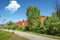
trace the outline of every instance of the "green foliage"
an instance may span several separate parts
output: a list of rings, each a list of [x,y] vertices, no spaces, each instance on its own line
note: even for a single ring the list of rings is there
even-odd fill
[[[46,30],[44,33],[55,35],[59,34],[60,36],[60,30],[59,32],[60,26],[60,22],[59,18],[56,14],[52,14],[52,16],[47,18],[46,22],[45,23],[45,27],[43,27],[47,29]],[[43,28],[43,30],[44,30],[44,29]]]
[[[26,15],[27,15],[28,22],[29,22],[27,26],[28,26],[30,31],[32,31],[36,30],[37,25],[38,27],[38,22],[40,22],[40,18],[41,18],[40,14],[40,10],[36,7],[29,6],[27,9]]]
[[[29,31],[29,27],[26,26],[24,30],[25,31]]]
[[[18,26],[17,30],[27,31],[28,30],[29,32],[29,28],[25,25],[20,25],[22,26]]]
[[[59,18],[60,18],[60,8],[56,13]]]
[[[40,18],[40,10],[36,7],[29,6],[27,10],[27,13],[26,13],[28,17],[28,19],[31,19]]]
[[[26,25],[22,25],[21,28],[24,32],[25,30]]]
[[[27,25],[23,25],[17,26],[16,23],[10,21],[10,22],[6,24],[4,28],[7,29],[16,30],[20,30],[25,31],[29,29],[29,28],[25,26]]]
[[[11,29],[13,30],[17,29],[17,25],[14,23],[10,21],[10,22],[5,25],[6,30],[7,29]]]

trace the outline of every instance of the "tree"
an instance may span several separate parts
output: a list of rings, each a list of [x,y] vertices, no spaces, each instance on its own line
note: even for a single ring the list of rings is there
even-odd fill
[[[51,17],[48,17],[45,23],[45,27],[46,29],[45,33],[50,34],[57,35],[55,34],[60,34],[60,30],[59,32],[60,26],[60,21],[58,16],[57,16],[54,12]]]
[[[55,2],[55,7],[57,16],[60,18],[60,3],[59,5],[58,0],[53,1]]]
[[[60,8],[56,13],[59,18],[60,18]]]
[[[59,7],[58,0],[53,1],[55,2],[55,7],[57,12],[59,9]]]
[[[38,25],[38,22],[40,22],[41,15],[40,17],[40,11],[37,7],[33,6],[35,7],[29,6],[27,9],[26,15],[27,15],[28,22],[28,26],[32,32]]]

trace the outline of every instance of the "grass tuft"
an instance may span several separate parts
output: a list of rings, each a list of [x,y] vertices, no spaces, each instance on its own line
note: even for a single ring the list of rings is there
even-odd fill
[[[15,34],[13,33],[15,32],[12,33],[0,30],[0,40],[29,40],[26,38],[22,37]]]

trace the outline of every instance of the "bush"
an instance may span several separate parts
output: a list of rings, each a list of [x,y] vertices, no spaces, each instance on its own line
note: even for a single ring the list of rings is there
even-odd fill
[[[43,33],[54,35],[60,35],[60,29],[59,31],[60,27],[60,21],[58,17],[54,14],[55,15],[53,15],[47,19],[45,23],[44,23],[46,30],[47,31]]]
[[[16,30],[17,29],[17,25],[13,22],[10,21],[10,22],[6,24],[4,28],[9,29]]]
[[[29,31],[29,27],[26,26],[26,25],[22,25],[18,27],[17,30],[28,31]]]
[[[26,26],[24,30],[25,31],[29,31],[29,27]]]

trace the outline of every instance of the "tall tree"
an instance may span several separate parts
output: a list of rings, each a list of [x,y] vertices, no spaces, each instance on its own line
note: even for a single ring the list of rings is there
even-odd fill
[[[40,10],[36,7],[29,6],[27,9],[26,16],[27,14],[28,23],[29,21],[28,25],[30,28],[31,31],[33,28],[38,26],[38,22],[40,21],[40,16],[41,18],[40,14]]]
[[[58,15],[60,19],[60,3],[59,5],[58,0],[55,0],[55,6],[57,17]]]
[[[55,0],[55,7],[58,12],[59,7],[58,0]]]

